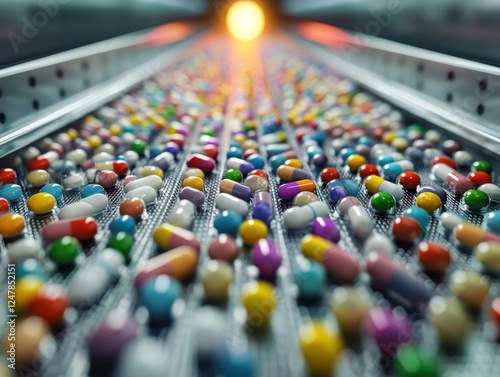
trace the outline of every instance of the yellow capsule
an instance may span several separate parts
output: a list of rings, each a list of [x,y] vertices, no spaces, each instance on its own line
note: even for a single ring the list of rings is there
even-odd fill
[[[357,154],[353,154],[347,158],[346,162],[349,167],[351,171],[357,171],[362,165],[366,163],[366,159],[364,156]]]
[[[76,139],[77,138],[79,134],[77,130],[73,128],[69,128],[71,129],[66,130],[66,134],[69,136],[72,141]]]
[[[391,144],[393,140],[397,138],[397,133],[394,131],[389,131],[385,133],[384,132],[383,138],[384,142],[388,144]]]
[[[97,135],[90,135],[86,140],[93,149],[94,149],[101,145],[102,143],[102,142],[101,138]]]
[[[159,168],[155,166],[144,166],[140,171],[140,175],[143,177],[154,175],[155,175],[163,179],[163,171]]]
[[[419,194],[416,199],[416,205],[421,208],[430,213],[431,213],[441,208],[442,203],[440,197],[437,195],[433,193],[429,192],[424,192],[420,194]]]
[[[370,193],[374,194],[378,192],[378,188],[385,180],[379,176],[375,175],[370,175],[365,179],[364,184],[366,188]]]
[[[0,217],[0,234],[4,237],[9,238],[17,236],[24,230],[25,226],[24,218],[20,214],[14,213],[6,213]]]
[[[142,123],[143,123],[144,120],[142,116],[138,114],[134,114],[129,117],[129,122],[132,124],[138,125]]]
[[[489,293],[490,283],[485,277],[478,273],[473,271],[468,271],[458,270],[451,275],[450,282],[450,289],[460,301],[470,308],[476,309],[480,308],[488,296]]]
[[[29,210],[36,214],[45,214],[49,212],[54,208],[55,204],[55,198],[50,194],[41,192],[33,195],[29,198],[27,202],[27,206]]]
[[[198,177],[192,176],[193,177],[188,177],[183,180],[182,183],[182,187],[190,187],[200,191],[202,191],[204,187],[204,180]]]
[[[247,314],[247,323],[253,327],[262,327],[268,324],[276,304],[276,298],[273,286],[267,282],[263,281],[253,281],[244,285],[242,292],[242,303],[246,310]]]
[[[311,375],[326,376],[330,376],[335,364],[342,352],[344,347],[343,342],[340,336],[327,328],[323,323],[316,321],[303,325],[299,333],[300,345],[306,364]]]
[[[234,140],[237,143],[241,145],[243,145],[243,143],[245,143],[247,139],[245,135],[241,134],[237,134],[239,135],[235,135]]]
[[[245,141],[242,146],[243,151],[245,151],[251,149],[255,149],[257,150],[259,145],[258,145],[257,141],[250,139],[249,139]]]
[[[396,137],[391,143],[393,147],[397,150],[401,152],[407,149],[409,145],[409,143],[408,139],[403,138],[399,137]]]
[[[117,124],[114,124],[109,127],[109,132],[110,130],[111,135],[115,136],[119,136],[121,134],[122,128],[121,126]]]
[[[301,161],[297,159],[289,159],[284,162],[284,165],[297,168],[303,168],[303,165]]]
[[[33,276],[28,275],[18,280],[15,286],[15,304],[16,310],[20,312],[24,312],[33,299],[43,288],[44,283],[39,277]]]
[[[49,173],[47,171],[40,169],[36,170],[34,170],[29,172],[26,176],[26,180],[28,184],[34,187],[40,187],[48,183],[49,183],[50,177]]]
[[[322,258],[328,247],[330,243],[328,241],[321,237],[313,235],[307,235],[302,239],[301,246],[301,250],[304,256],[310,259],[312,259],[318,262],[322,262]]]
[[[260,220],[256,219],[251,219],[243,222],[239,229],[240,235],[245,245],[252,246],[259,240],[267,237],[268,229],[265,223]]]
[[[351,333],[360,332],[363,323],[368,312],[370,305],[360,292],[355,287],[345,287],[341,286],[334,290],[331,306],[332,313],[336,318],[340,328],[346,333]]]
[[[430,301],[427,310],[427,316],[434,327],[441,343],[448,344],[454,347],[463,343],[468,334],[470,327],[470,320],[462,304],[455,298],[445,298],[441,296],[434,296]]]
[[[481,263],[486,269],[494,271],[500,271],[500,242],[489,241],[485,242],[482,242],[477,245],[475,249],[476,256]]]

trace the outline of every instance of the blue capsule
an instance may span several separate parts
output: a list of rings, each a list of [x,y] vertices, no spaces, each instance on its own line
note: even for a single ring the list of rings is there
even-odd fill
[[[148,310],[149,316],[149,320],[154,323],[167,323],[171,318],[171,313],[172,307],[177,299],[181,296],[181,286],[176,280],[166,275],[160,275],[146,281],[139,289],[139,302]]]
[[[346,161],[348,157],[349,157],[354,154],[357,154],[357,152],[354,148],[348,147],[347,148],[343,148],[340,152],[340,156],[343,161]]]
[[[485,217],[485,223],[487,230],[497,234],[500,234],[500,211],[493,211],[488,213]]]
[[[403,216],[410,217],[414,219],[419,223],[422,230],[426,229],[430,221],[429,216],[427,212],[421,208],[416,206],[412,206],[404,212]]]
[[[322,297],[325,291],[326,283],[326,273],[324,267],[320,264],[314,261],[304,260],[295,268],[293,273],[294,281],[298,288],[299,298],[304,299],[313,299]]]
[[[383,165],[383,174],[384,178],[389,180],[394,181],[404,172],[413,170],[414,166],[412,162],[407,160],[403,160],[394,162]]]
[[[233,347],[224,349],[224,351],[220,352],[216,358],[215,363],[216,375],[223,377],[254,377],[256,374],[256,368],[254,359],[245,351]]]
[[[18,264],[16,266],[15,274],[18,281],[22,278],[29,275],[34,276],[40,277],[44,281],[48,280],[48,275],[43,266],[36,260],[31,258],[25,260]]]
[[[333,186],[330,190],[330,187],[328,191],[329,193],[329,198],[333,205],[337,205],[338,202],[344,198],[348,196],[349,196],[347,192],[343,187],[339,186]]]
[[[339,186],[343,188],[348,194],[350,196],[357,196],[359,192],[359,190],[358,183],[351,179],[337,179],[330,181],[327,186],[327,188],[329,191],[334,187]]]
[[[14,202],[19,201],[22,197],[22,190],[20,186],[16,184],[7,184],[0,187],[0,197],[2,197],[6,199],[10,202]]]
[[[50,194],[57,200],[61,199],[64,191],[61,185],[54,183],[50,183],[45,185],[40,189],[40,192],[42,192]]]
[[[156,146],[151,146],[149,149],[150,158],[153,158],[157,156],[163,152],[163,148],[155,145]]]
[[[306,151],[307,155],[310,161],[315,155],[321,154],[325,153],[324,152],[322,148],[318,146],[311,146],[306,149]]]
[[[267,155],[270,156],[275,156],[279,154],[284,153],[290,150],[290,145],[286,144],[271,144],[266,147]]]
[[[104,189],[101,185],[97,184],[88,184],[82,188],[81,193],[80,193],[82,198],[86,198],[93,195],[98,194],[105,194],[105,190]]]
[[[253,202],[253,209],[252,216],[254,219],[258,219],[262,221],[269,226],[274,217],[274,213],[272,204],[272,200],[269,192],[265,191],[259,191],[254,195]]]
[[[231,157],[239,158],[239,159],[243,158],[243,152],[240,146],[231,146],[226,154],[227,158],[233,158]]]
[[[215,229],[217,230],[219,234],[228,234],[234,236],[238,234],[242,221],[242,217],[238,213],[231,211],[224,211],[216,217],[213,224]]]
[[[265,163],[264,159],[261,155],[255,154],[247,158],[247,161],[253,165],[257,169],[263,169],[265,165]]]
[[[112,234],[116,234],[122,232],[124,232],[132,236],[133,236],[135,232],[136,224],[135,220],[130,216],[126,215],[119,217],[115,219],[110,223],[109,228]]]
[[[419,148],[413,147],[408,147],[405,152],[406,158],[415,164],[418,165],[422,164],[424,157],[424,153]]]

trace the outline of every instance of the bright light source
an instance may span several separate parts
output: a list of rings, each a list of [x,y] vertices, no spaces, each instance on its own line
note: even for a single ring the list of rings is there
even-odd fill
[[[254,39],[259,36],[263,29],[265,20],[264,19],[264,14],[259,5],[251,1],[238,1],[232,5],[228,11],[226,19],[227,26],[231,34],[236,38],[243,41],[249,41]]]

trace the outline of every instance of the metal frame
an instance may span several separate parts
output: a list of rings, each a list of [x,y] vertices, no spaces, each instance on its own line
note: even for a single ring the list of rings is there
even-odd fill
[[[366,35],[341,31],[336,37],[336,41],[325,44],[313,42],[291,32],[291,36],[327,66],[348,77],[399,107],[412,113],[459,137],[473,142],[498,158],[500,154],[500,126],[497,122],[500,118],[500,68],[453,57]]]
[[[198,38],[201,30],[194,29],[187,38],[167,44],[151,43],[144,43],[152,28],[141,32],[130,34],[0,70],[0,157],[26,146],[89,113],[127,91],[165,66],[174,62],[182,57],[182,52]]]

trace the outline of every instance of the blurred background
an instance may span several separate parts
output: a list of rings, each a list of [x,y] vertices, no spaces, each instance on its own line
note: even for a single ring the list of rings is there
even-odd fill
[[[260,0],[266,14],[268,24],[277,24],[288,20],[301,19],[316,20],[350,30],[495,65],[500,65],[500,49],[497,42],[500,38],[500,1],[495,0],[289,0]],[[162,24],[173,20],[188,19],[222,25],[224,14],[234,0],[22,0],[0,0],[0,68],[16,63]]]

